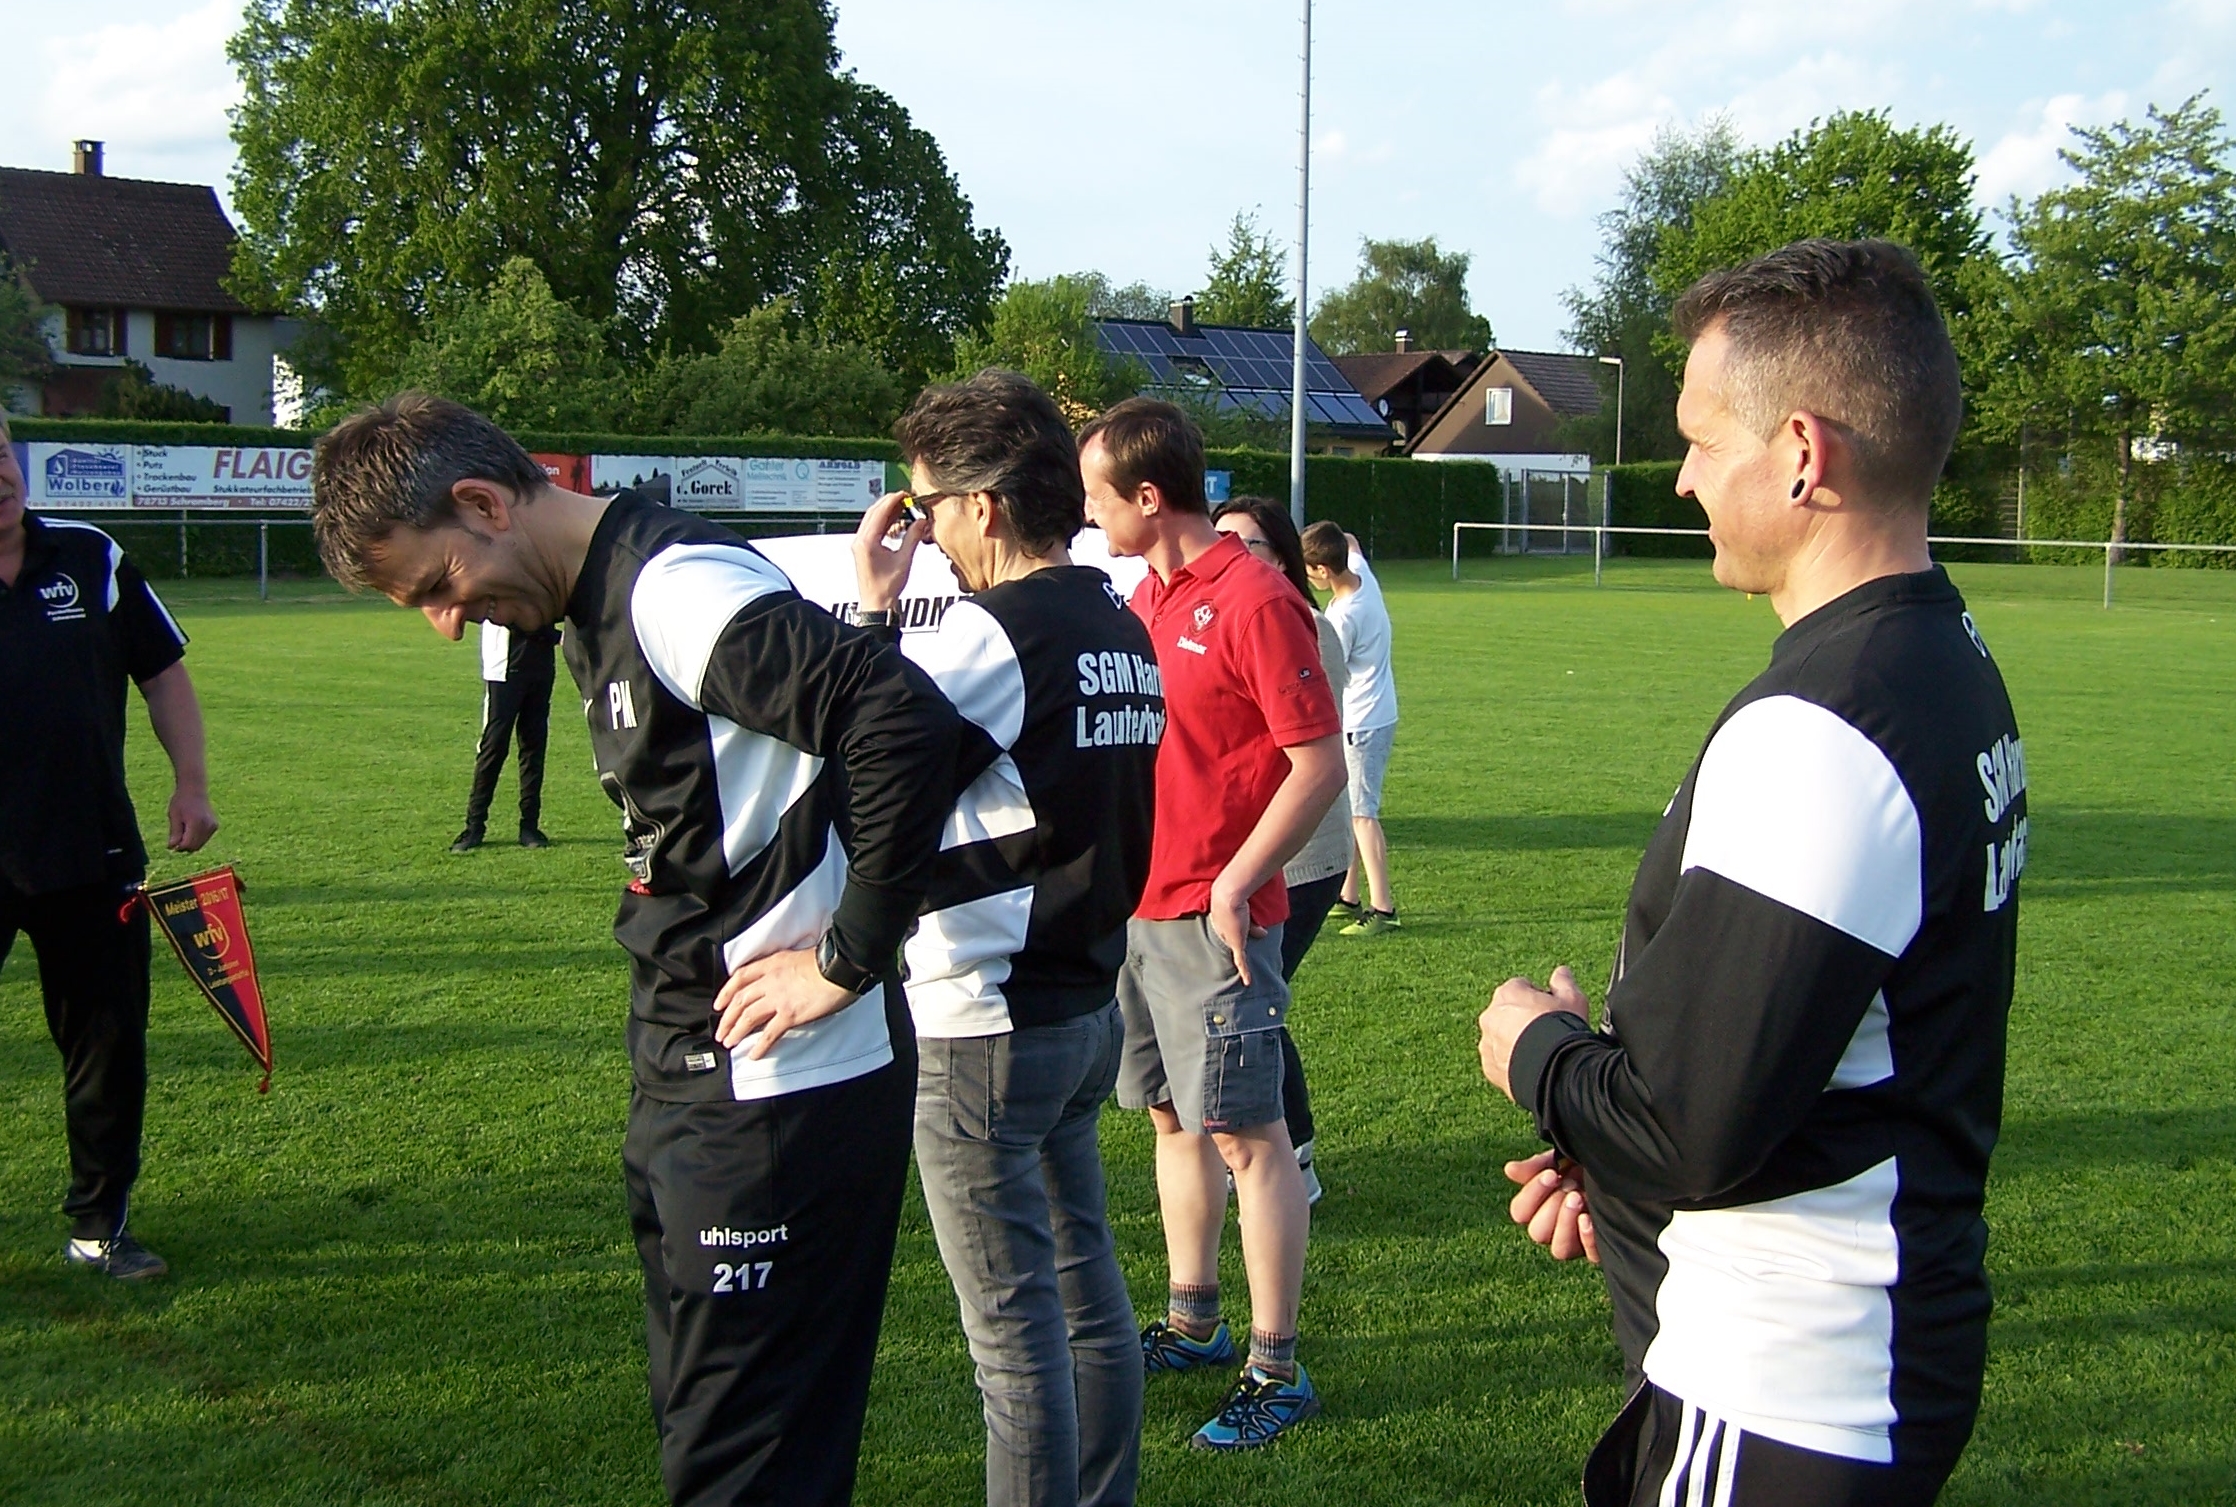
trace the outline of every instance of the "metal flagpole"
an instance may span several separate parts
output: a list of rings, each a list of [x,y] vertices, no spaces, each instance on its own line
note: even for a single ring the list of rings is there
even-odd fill
[[[1293,340],[1290,512],[1299,531],[1305,526],[1307,403],[1307,327],[1311,57],[1311,0],[1302,0],[1302,70],[1300,90],[1299,195]]]

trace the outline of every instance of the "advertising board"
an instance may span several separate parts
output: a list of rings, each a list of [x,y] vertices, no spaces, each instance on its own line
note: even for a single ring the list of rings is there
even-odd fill
[[[31,442],[22,446],[28,506],[34,510],[111,509],[129,507],[132,487],[132,446],[78,442]]]
[[[802,597],[847,622],[854,622],[859,600],[853,555],[853,535],[833,533],[756,539],[753,546],[786,573]],[[948,560],[938,549],[927,542],[918,548],[896,609],[896,621],[906,635],[932,630],[962,593]],[[1129,595],[1147,573],[1146,563],[1138,557],[1112,557],[1100,529],[1089,527],[1075,536],[1070,545],[1071,562],[1103,571],[1121,596]]]
[[[298,447],[234,447],[136,446],[132,462],[131,505],[144,508],[243,509],[274,508],[306,512],[311,506],[312,451]]]
[[[630,455],[597,455],[590,457],[590,490],[604,494],[627,486],[664,505],[699,511],[740,512],[861,512],[886,490],[883,461],[797,458]]]

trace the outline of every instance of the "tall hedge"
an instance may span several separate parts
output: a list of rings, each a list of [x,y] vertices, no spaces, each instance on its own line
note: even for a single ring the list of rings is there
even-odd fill
[[[1602,472],[1610,497],[1610,521],[1613,526],[1694,529],[1705,530],[1709,523],[1696,500],[1676,494],[1675,483],[1681,466],[1672,462],[1644,462],[1606,468]],[[1657,535],[1617,536],[1611,540],[1613,552],[1641,557],[1682,558],[1710,558],[1714,552],[1708,540]]]
[[[1306,519],[1332,519],[1355,535],[1372,558],[1442,558],[1450,552],[1452,525],[1459,521],[1498,522],[1504,517],[1501,475],[1494,465],[1471,462],[1430,463],[1403,458],[1306,457]],[[1290,493],[1289,456],[1281,452],[1239,449],[1207,451],[1208,467],[1231,472],[1233,495],[1263,495],[1286,501]]]

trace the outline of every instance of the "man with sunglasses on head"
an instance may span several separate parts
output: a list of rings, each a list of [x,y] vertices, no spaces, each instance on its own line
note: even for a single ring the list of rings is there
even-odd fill
[[[954,776],[958,794],[920,920],[904,951],[920,1056],[914,1143],[926,1201],[976,1367],[987,1432],[986,1493],[990,1507],[1119,1507],[1137,1492],[1143,1372],[1134,1318],[1107,1217],[1097,1125],[1117,1078],[1124,1036],[1116,995],[1128,921],[1147,877],[1163,693],[1148,635],[1100,570],[1072,564],[1067,547],[1086,522],[1075,444],[1055,403],[1024,376],[995,369],[922,393],[895,429],[912,474],[914,522],[896,493],[871,508],[854,541],[863,621],[898,640],[891,618],[917,549],[927,538],[943,552],[964,594],[933,628],[901,642],[952,702],[965,723]]]

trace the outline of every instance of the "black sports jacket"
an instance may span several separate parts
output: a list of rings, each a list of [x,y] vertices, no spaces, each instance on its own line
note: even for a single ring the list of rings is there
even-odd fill
[[[1051,567],[963,599],[947,609],[936,630],[909,636],[902,649],[928,672],[965,720],[954,779],[959,792],[920,921],[905,947],[909,1000],[920,1036],[979,1037],[1069,1019],[1111,1003],[1125,951],[1125,929],[1147,878],[1152,834],[1155,760],[1165,718],[1161,683],[1148,633],[1099,569]]]
[[[1777,640],[1768,669],[1728,705],[1647,848],[1633,888],[1606,1021],[1596,1034],[1566,1014],[1536,1021],[1516,1045],[1511,1082],[1547,1138],[1582,1166],[1628,1370],[1720,1419],[1795,1446],[1865,1461],[1953,1459],[1968,1437],[1979,1399],[1989,1305],[1981,1203],[1999,1118],[2016,933],[2016,882],[2027,844],[2024,758],[2004,684],[1958,592],[1938,569],[1869,582],[1795,624]]]
[[[791,1031],[757,1063],[714,1042],[712,999],[736,965],[777,950],[814,947],[830,925],[847,959],[871,968],[890,964],[924,894],[951,794],[957,718],[925,676],[889,646],[802,601],[781,571],[725,528],[622,491],[601,518],[567,611],[566,659],[583,694],[598,777],[623,814],[629,884],[614,933],[633,960],[631,1050],[638,1086],[659,1099],[764,1098],[852,1078],[893,1060],[881,986],[835,1016]]]

